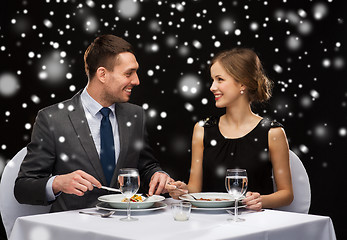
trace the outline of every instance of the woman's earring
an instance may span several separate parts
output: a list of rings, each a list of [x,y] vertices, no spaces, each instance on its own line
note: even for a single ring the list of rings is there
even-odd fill
[[[242,96],[244,94],[244,90],[242,90],[240,92]]]

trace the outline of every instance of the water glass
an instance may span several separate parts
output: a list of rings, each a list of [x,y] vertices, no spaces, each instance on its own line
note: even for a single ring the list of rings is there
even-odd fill
[[[248,182],[247,173],[245,169],[227,169],[227,171],[225,181],[225,185],[226,189],[230,195],[234,197],[235,201],[234,212],[234,219],[229,219],[236,222],[244,221],[244,219],[238,217],[238,202],[241,197],[245,194],[248,186]]]
[[[133,195],[137,193],[138,189],[139,189],[140,183],[139,173],[137,169],[133,168],[124,168],[119,170],[118,181],[119,188],[122,194],[126,197],[128,202],[127,207],[127,217],[119,219],[125,221],[135,221],[139,219],[131,217],[130,203],[130,199]]]

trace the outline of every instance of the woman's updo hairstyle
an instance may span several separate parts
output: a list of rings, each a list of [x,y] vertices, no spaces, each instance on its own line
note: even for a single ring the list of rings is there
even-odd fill
[[[222,65],[227,72],[231,76],[238,82],[246,86],[246,91],[248,94],[250,102],[262,102],[266,101],[271,97],[272,91],[273,82],[267,78],[265,74],[261,63],[256,53],[252,49],[244,48],[233,48],[235,49],[228,50],[221,52],[214,57],[211,62],[211,67],[214,63],[218,62]]]

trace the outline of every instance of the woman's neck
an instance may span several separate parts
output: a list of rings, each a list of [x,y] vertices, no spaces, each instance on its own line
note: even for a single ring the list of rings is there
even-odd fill
[[[226,109],[226,113],[224,116],[225,119],[224,119],[228,125],[240,126],[244,124],[249,124],[247,123],[252,122],[260,118],[260,117],[253,113],[251,109],[250,104],[247,104],[247,105],[235,107],[227,107]]]

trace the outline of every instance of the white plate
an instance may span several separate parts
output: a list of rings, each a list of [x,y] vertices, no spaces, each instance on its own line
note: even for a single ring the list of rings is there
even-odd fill
[[[190,201],[193,206],[201,208],[229,208],[233,206],[234,206],[235,199],[229,194],[228,193],[208,192],[203,192],[201,193],[197,193],[185,194],[179,197],[181,200]],[[205,199],[211,199],[211,201],[201,200],[195,200],[191,195],[198,199],[202,198]],[[218,201],[215,199],[227,199]]]
[[[104,195],[99,197],[98,200],[102,202],[108,203],[111,207],[119,209],[126,209],[127,207],[128,202],[122,202],[123,198],[125,197],[121,194],[112,194],[108,195]],[[165,197],[157,195],[153,195],[147,201],[143,202],[130,202],[130,208],[135,209],[142,209],[151,207],[154,203],[159,202],[165,200]]]
[[[155,202],[151,207],[147,208],[143,208],[131,209],[132,212],[136,212],[147,211],[157,210],[162,209],[167,207],[167,204],[166,204],[162,202]],[[110,204],[105,202],[101,202],[97,204],[96,207],[99,210],[105,210],[110,211],[115,210],[125,212],[123,211],[127,211],[126,209],[122,209],[114,208],[113,207],[109,205]]]
[[[211,211],[224,210],[234,210],[234,206],[230,207],[228,207],[222,208],[224,207],[218,208],[219,207],[214,208],[208,207],[209,208],[197,207],[194,206],[190,209],[195,210]],[[237,209],[244,208],[246,207],[246,205],[241,205],[237,207],[239,208]]]

